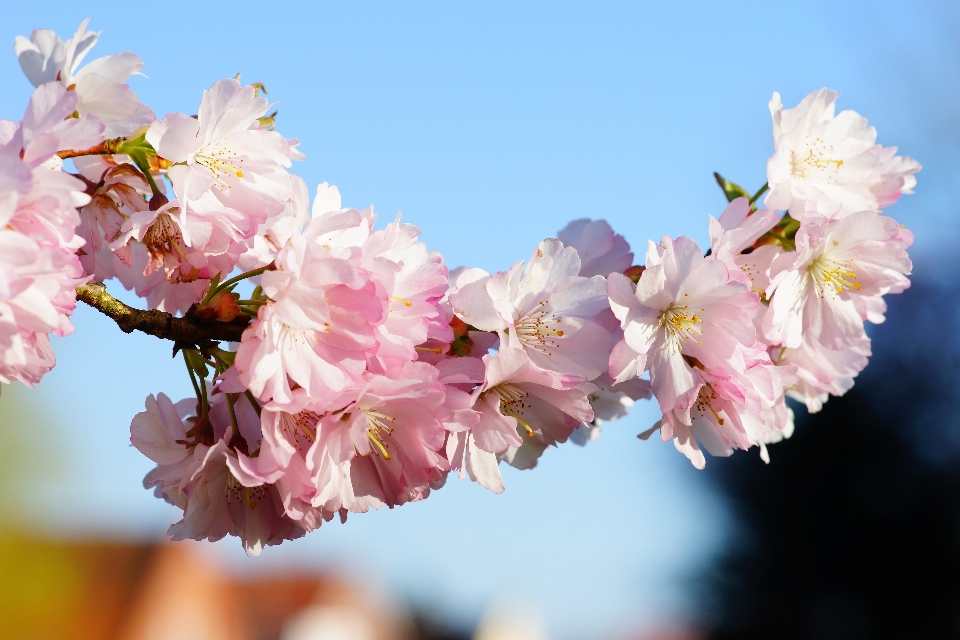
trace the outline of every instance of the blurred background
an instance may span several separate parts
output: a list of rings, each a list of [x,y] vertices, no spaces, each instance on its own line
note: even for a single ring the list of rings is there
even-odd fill
[[[0,59],[0,118],[20,119],[31,90],[12,52],[14,36],[45,26],[68,38],[86,16],[102,37],[89,59],[129,49],[143,57],[145,77],[131,85],[159,115],[174,110],[195,114],[202,90],[227,75],[264,83],[279,110],[278,131],[301,140],[307,160],[294,168],[312,185],[325,181],[338,185],[346,206],[374,206],[388,220],[399,210],[451,264],[503,270],[576,217],[605,218],[638,249],[667,233],[707,240],[707,214],[719,215],[725,202],[710,173],[718,171],[752,191],[761,186],[772,147],[767,101],[776,89],[788,107],[824,85],[841,91],[840,105],[869,117],[881,141],[922,162],[916,196],[906,196],[887,212],[916,233],[914,287],[890,301],[889,320],[872,330],[875,357],[852,391],[811,418],[799,410],[797,435],[772,449],[768,466],[751,450],[696,470],[668,444],[635,439],[658,418],[651,403],[637,405],[629,417],[606,426],[599,442],[551,450],[532,473],[504,469],[507,492],[500,497],[454,479],[424,502],[360,516],[247,558],[234,538],[214,544],[166,544],[164,532],[180,515],[140,485],[151,463],[129,445],[129,422],[151,392],[187,398],[191,386],[167,344],[142,335],[123,335],[109,320],[80,305],[74,317],[77,334],[54,342],[59,364],[35,390],[10,385],[0,400],[0,638],[121,638],[607,640],[943,638],[960,637],[960,336],[957,205],[960,183],[960,9],[955,2],[390,3],[87,2],[8,3],[0,29],[8,54]]]

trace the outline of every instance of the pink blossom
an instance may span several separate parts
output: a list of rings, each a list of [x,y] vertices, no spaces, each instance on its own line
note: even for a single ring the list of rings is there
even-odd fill
[[[765,444],[778,441],[793,433],[792,415],[784,403],[783,384],[778,373],[761,345],[750,348],[741,348],[743,360],[748,364],[742,373],[718,373],[699,368],[693,369],[697,394],[693,405],[688,408],[678,407],[664,414],[663,418],[653,428],[659,428],[664,442],[672,438],[676,448],[687,457],[696,468],[704,469],[705,461],[701,446],[714,456],[728,456],[738,449],[747,449],[755,444],[761,448],[761,457],[766,461],[770,461]]]
[[[62,171],[62,163],[56,155],[57,150],[90,146],[102,140],[103,126],[92,117],[67,118],[76,106],[76,96],[55,82],[37,88],[31,97],[27,111],[19,126],[9,129],[3,137],[8,139],[0,149],[0,169],[7,186],[0,184],[0,192],[16,196],[16,213],[9,218],[7,224],[45,244],[54,245],[71,253],[83,245],[84,240],[75,233],[80,220],[76,208],[87,204],[90,200],[81,181]]]
[[[158,465],[148,473],[144,480],[144,487],[154,487],[155,495],[182,509],[186,507],[187,497],[181,489],[185,479],[190,478],[199,467],[200,462],[196,459],[195,450],[187,439],[188,426],[185,422],[196,407],[196,403],[192,398],[173,404],[165,394],[161,393],[156,396],[148,396],[145,403],[146,411],[136,414],[131,422],[131,443],[143,454]]]
[[[441,318],[440,300],[446,295],[448,287],[448,271],[440,255],[429,253],[424,243],[415,241],[421,231],[412,225],[400,224],[399,218],[382,231],[374,231],[364,245],[364,264],[368,264],[385,288],[389,299],[386,319],[377,328],[378,346],[376,356],[381,371],[417,358],[416,347],[424,343],[430,336],[431,323]],[[393,267],[385,265],[387,260],[393,263]],[[377,270],[374,263],[378,263],[382,267]]]
[[[445,415],[442,419],[445,428],[451,432],[467,432],[479,423],[480,415],[474,408],[473,391],[486,380],[485,362],[479,357],[448,357],[434,364],[438,373],[438,381],[444,385],[446,397],[444,404]]]
[[[751,206],[746,198],[740,197],[729,203],[719,220],[710,217],[709,230],[711,241],[711,254],[730,268],[734,275],[738,269],[742,274],[741,279],[757,291],[764,291],[769,281],[769,269],[773,261],[782,250],[779,246],[767,244],[754,248],[754,243],[764,234],[777,225],[782,217],[774,211],[759,210],[751,213]]]
[[[854,379],[866,366],[871,354],[870,339],[864,334],[859,342],[851,345],[845,345],[838,350],[829,349],[810,337],[806,337],[798,348],[790,349],[783,349],[778,358],[778,363],[783,372],[783,376],[791,381],[787,388],[787,395],[805,404],[809,412],[814,413],[820,411],[830,395],[841,396],[854,386]]]
[[[901,194],[912,194],[917,181],[914,174],[921,170],[921,165],[911,158],[896,155],[897,147],[885,147],[881,149],[878,169],[881,179],[879,183],[872,185],[871,189],[877,200],[878,206],[882,208],[895,203]]]
[[[544,370],[537,367],[523,348],[502,348],[496,355],[483,357],[486,370],[484,383],[473,392],[474,408],[480,415],[479,421],[470,431],[477,448],[490,453],[500,453],[507,462],[520,468],[530,468],[536,464],[536,458],[549,446],[564,442],[581,422],[590,422],[595,418],[587,396],[597,388],[584,381],[584,377]]]
[[[455,312],[464,322],[479,329],[499,333],[502,345],[524,349],[534,363],[541,368],[594,378],[606,369],[608,355],[620,334],[609,315],[605,281],[602,276],[580,277],[580,260],[575,249],[565,246],[558,240],[549,239],[542,241],[528,263],[518,262],[508,271],[491,276],[479,269],[469,269],[459,275],[454,292],[450,294],[449,301]]]
[[[215,541],[229,534],[239,537],[246,551],[252,555],[259,555],[264,546],[302,537],[306,531],[298,522],[286,517],[275,487],[261,483],[255,478],[243,473],[239,468],[241,454],[233,454],[222,440],[208,449],[200,444],[193,454],[200,464],[182,488],[188,498],[183,519],[171,526],[168,532],[174,541],[189,539]],[[316,520],[310,524],[320,524]]]
[[[804,224],[796,234],[797,251],[780,254],[771,267],[771,283],[766,292],[771,301],[762,323],[765,336],[771,343],[797,349],[806,334],[828,347],[834,349],[861,343],[863,336],[863,321],[872,315],[876,319],[882,318],[879,296],[904,290],[910,284],[906,276],[913,266],[903,247],[912,239],[891,219],[866,211],[837,220]]]
[[[229,219],[240,238],[251,237],[265,220],[280,213],[291,196],[291,182],[285,169],[291,165],[292,149],[279,133],[260,128],[258,118],[264,115],[268,107],[266,99],[256,96],[254,86],[241,86],[237,80],[223,79],[204,92],[197,119],[178,113],[172,113],[153,123],[145,136],[160,156],[174,163],[167,173],[181,206],[181,226],[185,225],[186,215],[193,214],[210,219],[225,214],[224,207],[235,213]],[[187,244],[194,244],[193,238],[185,236]]]
[[[447,414],[442,424],[448,430],[445,455],[452,471],[457,471],[460,481],[469,476],[471,480],[497,494],[502,493],[505,488],[499,469],[498,454],[478,448],[472,429],[480,423],[481,415],[474,407],[477,394],[471,393],[484,383],[486,377],[484,361],[477,357],[464,356],[443,358],[436,364],[439,374],[439,381],[445,385],[446,396],[445,407]]]
[[[146,298],[149,307],[169,312],[186,311],[192,303],[199,301],[210,280],[218,274],[228,274],[234,267],[239,256],[232,250],[238,247],[223,228],[192,215],[186,217],[186,227],[182,226],[181,209],[178,200],[172,200],[154,211],[144,206],[131,213],[122,223],[120,233],[108,246],[114,252],[113,271],[125,287]],[[184,239],[188,229],[194,240],[194,245],[188,245]]]
[[[908,192],[916,184],[912,174],[920,170],[920,165],[911,159],[894,156],[895,149],[885,149],[876,143],[876,130],[867,124],[867,120],[855,112],[848,110],[835,115],[836,91],[822,89],[808,95],[796,108],[784,109],[778,93],[774,93],[769,106],[773,120],[774,154],[769,160],[767,171],[770,191],[764,202],[769,209],[788,210],[794,218],[806,223],[806,215],[811,213],[838,219],[860,211],[875,211],[897,200],[901,192]]]
[[[447,434],[441,420],[445,414],[445,392],[435,367],[424,363],[410,362],[383,375],[369,375],[354,400],[339,410],[326,414],[320,422],[318,439],[308,454],[308,460],[318,492],[313,504],[328,510],[366,511],[369,507],[384,504],[391,507],[425,498],[429,493],[432,484],[440,480],[445,460],[440,454]]]
[[[429,253],[423,243],[416,242],[419,231],[415,226],[401,223],[399,218],[382,230],[372,231],[375,216],[372,211],[361,212],[354,209],[342,209],[339,192],[325,183],[320,186],[313,207],[313,218],[300,234],[298,225],[303,216],[303,189],[294,201],[298,212],[294,217],[282,218],[267,230],[261,245],[265,252],[259,262],[264,262],[272,256],[279,256],[283,246],[294,243],[300,246],[305,239],[315,254],[342,261],[361,269],[369,279],[378,297],[385,301],[386,313],[374,325],[376,349],[370,352],[368,367],[371,371],[382,372],[417,358],[416,348],[433,335],[443,337],[450,333],[447,319],[439,305],[448,288],[447,270],[439,255]]]
[[[605,373],[590,382],[597,388],[588,395],[594,415],[594,421],[587,423],[583,423],[574,431],[570,438],[574,443],[583,446],[588,442],[596,441],[600,435],[603,423],[616,420],[626,415],[637,399],[649,399],[652,395],[649,381],[638,378],[631,378],[618,384]]]
[[[306,184],[299,176],[291,175],[291,198],[279,214],[264,221],[259,227],[256,234],[246,240],[246,249],[237,262],[242,270],[247,271],[266,266],[275,260],[277,254],[295,234],[299,234],[310,219],[309,206],[309,196]],[[328,185],[324,183],[318,189],[323,189]]]
[[[363,247],[372,232],[377,217],[371,207],[362,211],[352,208],[342,208],[341,196],[336,186],[323,183],[317,187],[317,193],[311,208],[311,220],[303,231],[305,237],[328,250],[332,256],[347,259],[356,259],[362,255]]]
[[[128,77],[138,73],[143,64],[139,57],[129,52],[101,57],[82,67],[81,61],[98,40],[99,34],[86,30],[89,19],[82,22],[74,36],[64,42],[50,29],[38,29],[33,31],[29,40],[22,36],[17,36],[14,48],[22,70],[35,88],[47,83],[56,82],[76,92],[77,100],[76,111],[81,115],[89,113],[107,125],[106,138],[130,135],[143,125],[153,121],[154,114],[126,84]]]
[[[468,432],[451,432],[448,437],[445,454],[451,465],[452,469],[458,472],[461,481],[467,476],[473,481],[496,494],[500,494],[506,489],[499,468],[499,459],[497,454],[485,451],[478,446],[472,433]]]
[[[0,303],[0,382],[19,380],[31,386],[56,364],[47,334],[66,335],[74,330],[69,318],[76,304],[75,287],[83,283],[82,268],[75,252],[84,242],[75,232],[79,219],[75,207],[88,203],[89,197],[83,191],[83,183],[60,170],[59,165],[45,166],[61,141],[88,135],[84,122],[63,123],[59,116],[72,105],[61,87],[40,88],[32,98],[26,115],[19,127],[3,125],[0,129],[4,144],[0,151]]]
[[[47,334],[66,335],[74,330],[68,318],[75,305],[75,287],[83,282],[76,265],[65,261],[66,256],[54,248],[42,246],[18,232],[0,229],[0,307],[0,382],[8,383],[15,379],[33,387],[56,363]]]
[[[287,516],[277,486],[263,481],[257,472],[257,459],[248,457],[245,452],[255,452],[260,434],[259,419],[250,404],[241,395],[231,410],[225,394],[212,394],[208,425],[214,442],[210,445],[199,441],[202,427],[198,418],[190,415],[193,402],[189,400],[174,405],[161,393],[157,399],[148,396],[145,412],[136,415],[131,424],[131,443],[159,465],[143,480],[146,487],[154,487],[159,496],[184,510],[184,518],[171,526],[168,532],[174,540],[193,539],[217,540],[227,535],[239,536],[248,554],[258,555],[264,546],[299,537],[331,516],[313,510],[297,519]]]
[[[298,520],[312,511],[310,504],[318,490],[311,480],[311,474],[307,464],[307,455],[316,440],[321,415],[313,410],[315,406],[301,389],[296,391],[294,401],[283,408],[271,403],[263,407],[261,414],[262,420],[262,438],[259,456],[256,461],[258,476],[265,481],[274,483],[280,496],[286,513],[291,517]]]
[[[378,348],[370,364],[371,370],[383,371],[417,358],[416,348],[430,337],[445,337],[449,332],[448,321],[440,306],[448,288],[448,271],[439,254],[429,252],[425,244],[417,241],[420,231],[416,226],[400,223],[400,216],[381,230],[372,231],[376,218],[372,210],[341,209],[340,192],[324,183],[320,185],[313,207],[313,219],[304,230],[304,236],[325,248],[333,256],[357,261],[368,273],[387,300],[387,314],[377,328]]]
[[[365,371],[367,356],[376,349],[375,326],[383,321],[385,302],[365,271],[342,259],[330,257],[324,248],[296,235],[276,258],[276,271],[268,271],[262,276],[261,285],[270,301],[261,306],[257,318],[245,332],[237,353],[235,365],[243,384],[263,401],[290,402],[294,385],[300,385],[314,401],[341,392]]]
[[[759,300],[739,276],[719,260],[704,258],[700,248],[692,239],[681,237],[676,240],[665,237],[658,246],[651,243],[647,256],[646,267],[637,285],[621,274],[611,274],[608,279],[611,307],[623,326],[624,338],[610,355],[610,376],[619,382],[636,376],[649,368],[652,389],[664,414],[677,411],[684,416],[696,400],[699,388],[697,368],[705,369],[717,375],[733,375],[746,371],[743,348],[755,344],[753,319],[758,312]]]
[[[88,114],[75,118],[69,116],[77,109],[78,99],[75,92],[69,91],[60,83],[48,83],[38,87],[31,96],[26,113],[10,140],[4,147],[16,152],[23,161],[33,168],[45,163],[52,163],[50,168],[62,168],[62,163],[56,155],[58,151],[66,149],[84,149],[96,145],[104,139],[104,126],[98,119]]]
[[[581,261],[579,275],[583,277],[591,277],[596,275],[605,276],[612,272],[622,272],[633,264],[633,255],[625,238],[621,234],[616,234],[605,220],[578,219],[571,222],[556,236],[566,246],[575,248]]]
[[[120,164],[109,167],[98,179],[101,184],[91,196],[91,202],[79,209],[81,223],[77,232],[86,242],[80,253],[80,259],[85,271],[99,281],[105,281],[115,276],[119,260],[111,249],[111,244],[119,238],[125,221],[135,214],[148,208],[145,195],[150,193],[150,187],[143,175],[130,164]]]

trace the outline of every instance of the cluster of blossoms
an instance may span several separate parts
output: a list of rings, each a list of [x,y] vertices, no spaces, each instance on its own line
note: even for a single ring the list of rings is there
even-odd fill
[[[702,469],[705,451],[718,457],[755,446],[768,461],[767,446],[793,433],[789,395],[816,412],[828,396],[845,393],[871,353],[863,322],[882,322],[885,296],[908,287],[910,233],[880,212],[913,187],[919,164],[875,143],[876,132],[855,112],[834,113],[835,92],[820,89],[791,110],[771,101],[775,152],[768,162],[768,184],[754,196],[718,177],[730,204],[709,226],[709,249],[683,236],[650,243],[640,265],[625,240],[603,220],[576,220],[507,270],[450,269],[418,239],[419,229],[397,218],[378,229],[375,212],[343,207],[337,187],[321,184],[311,203],[308,188],[289,169],[301,156],[295,141],[277,134],[262,87],[225,78],[204,92],[196,115],[172,113],[158,120],[125,83],[143,64],[130,52],[79,64],[98,38],[85,24],[66,42],[44,29],[15,43],[21,66],[36,88],[21,122],[0,121],[0,380],[35,384],[54,364],[48,334],[66,335],[79,290],[113,278],[145,299],[146,307],[219,337],[177,341],[196,395],[176,403],[158,393],[131,422],[131,442],[157,465],[144,482],[185,514],[169,531],[175,539],[238,536],[250,553],[313,530],[331,518],[424,499],[453,473],[500,494],[504,489],[499,463],[529,470],[548,448],[570,440],[582,445],[599,437],[601,423],[622,417],[636,400],[655,397],[663,414],[653,429]]]

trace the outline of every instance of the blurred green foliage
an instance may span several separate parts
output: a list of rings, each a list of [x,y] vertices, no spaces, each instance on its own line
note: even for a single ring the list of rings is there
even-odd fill
[[[50,415],[44,410],[37,392],[18,383],[3,386],[0,392],[0,506],[0,531],[7,529],[21,529],[28,526],[30,501],[38,496],[34,489],[58,475],[58,462],[61,453],[52,426]]]

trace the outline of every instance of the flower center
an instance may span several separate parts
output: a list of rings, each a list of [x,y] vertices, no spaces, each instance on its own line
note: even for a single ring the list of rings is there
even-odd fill
[[[861,286],[857,279],[857,275],[853,265],[853,257],[846,260],[837,260],[821,254],[811,265],[809,269],[810,276],[812,277],[817,297],[821,298],[829,294],[838,295],[846,289],[860,290]]]
[[[254,510],[260,502],[264,499],[266,492],[264,486],[248,487],[243,486],[227,469],[227,480],[225,486],[225,494],[228,505],[234,501],[241,502],[247,505],[250,510]]]
[[[299,452],[310,446],[316,439],[316,425],[319,420],[319,414],[305,410],[295,414],[285,412],[281,414],[279,425],[280,430],[289,443],[295,447]]]
[[[791,157],[791,173],[796,177],[804,180],[812,177],[821,179],[829,183],[836,183],[839,169],[845,162],[841,159],[830,158],[834,153],[833,145],[828,145],[818,137],[812,141],[807,139],[805,152],[792,152]]]
[[[163,266],[165,272],[165,279],[169,282],[173,283],[194,282],[199,276],[200,270],[188,262],[181,246],[183,242],[182,234],[178,224],[168,213],[160,213],[144,235],[143,240],[151,260],[144,275],[148,275]],[[171,212],[176,213],[179,209],[173,208]]]
[[[182,234],[178,224],[166,213],[161,213],[143,236],[143,241],[152,258],[162,261],[166,255],[179,255],[179,259],[185,259],[184,253],[179,245],[182,241]],[[177,211],[175,208],[170,211]]]
[[[208,170],[213,176],[215,187],[222,192],[226,189],[233,188],[223,178],[232,175],[242,179],[245,175],[242,169],[243,159],[238,157],[236,153],[225,147],[206,145],[197,151],[194,155],[194,161]]]
[[[371,442],[379,451],[385,460],[390,460],[391,456],[388,450],[389,446],[385,439],[386,437],[391,436],[394,430],[388,423],[395,423],[396,419],[372,409],[364,409],[363,412],[367,420],[368,427],[366,433]]]
[[[559,347],[555,339],[564,336],[564,331],[558,328],[563,318],[544,309],[549,300],[540,302],[536,308],[519,319],[514,325],[517,338],[526,346],[547,355],[552,355],[550,349]]]
[[[693,409],[705,417],[710,413],[719,425],[724,425],[724,420],[712,406],[712,402],[717,399],[717,394],[709,384],[705,384],[701,387],[696,400]]]
[[[499,408],[502,415],[514,417],[521,426],[523,426],[528,436],[533,436],[534,432],[528,423],[522,418],[523,411],[528,405],[525,400],[529,397],[529,393],[511,383],[502,383],[484,392],[493,394],[499,398],[500,402]]]
[[[413,302],[405,298],[397,296],[391,296],[389,300],[389,311],[393,313],[393,302],[403,303],[404,307],[409,308],[413,306]]]
[[[691,313],[688,305],[673,304],[661,313],[658,328],[665,329],[666,335],[666,342],[680,350],[687,341],[692,339],[700,345],[700,341],[695,339],[704,334],[703,325],[703,319],[696,313]]]
[[[290,326],[280,321],[275,319],[278,326],[278,332],[277,340],[282,349],[295,349],[304,347],[308,347],[313,343],[317,343],[318,339],[310,334],[313,332],[306,330],[301,330]]]

